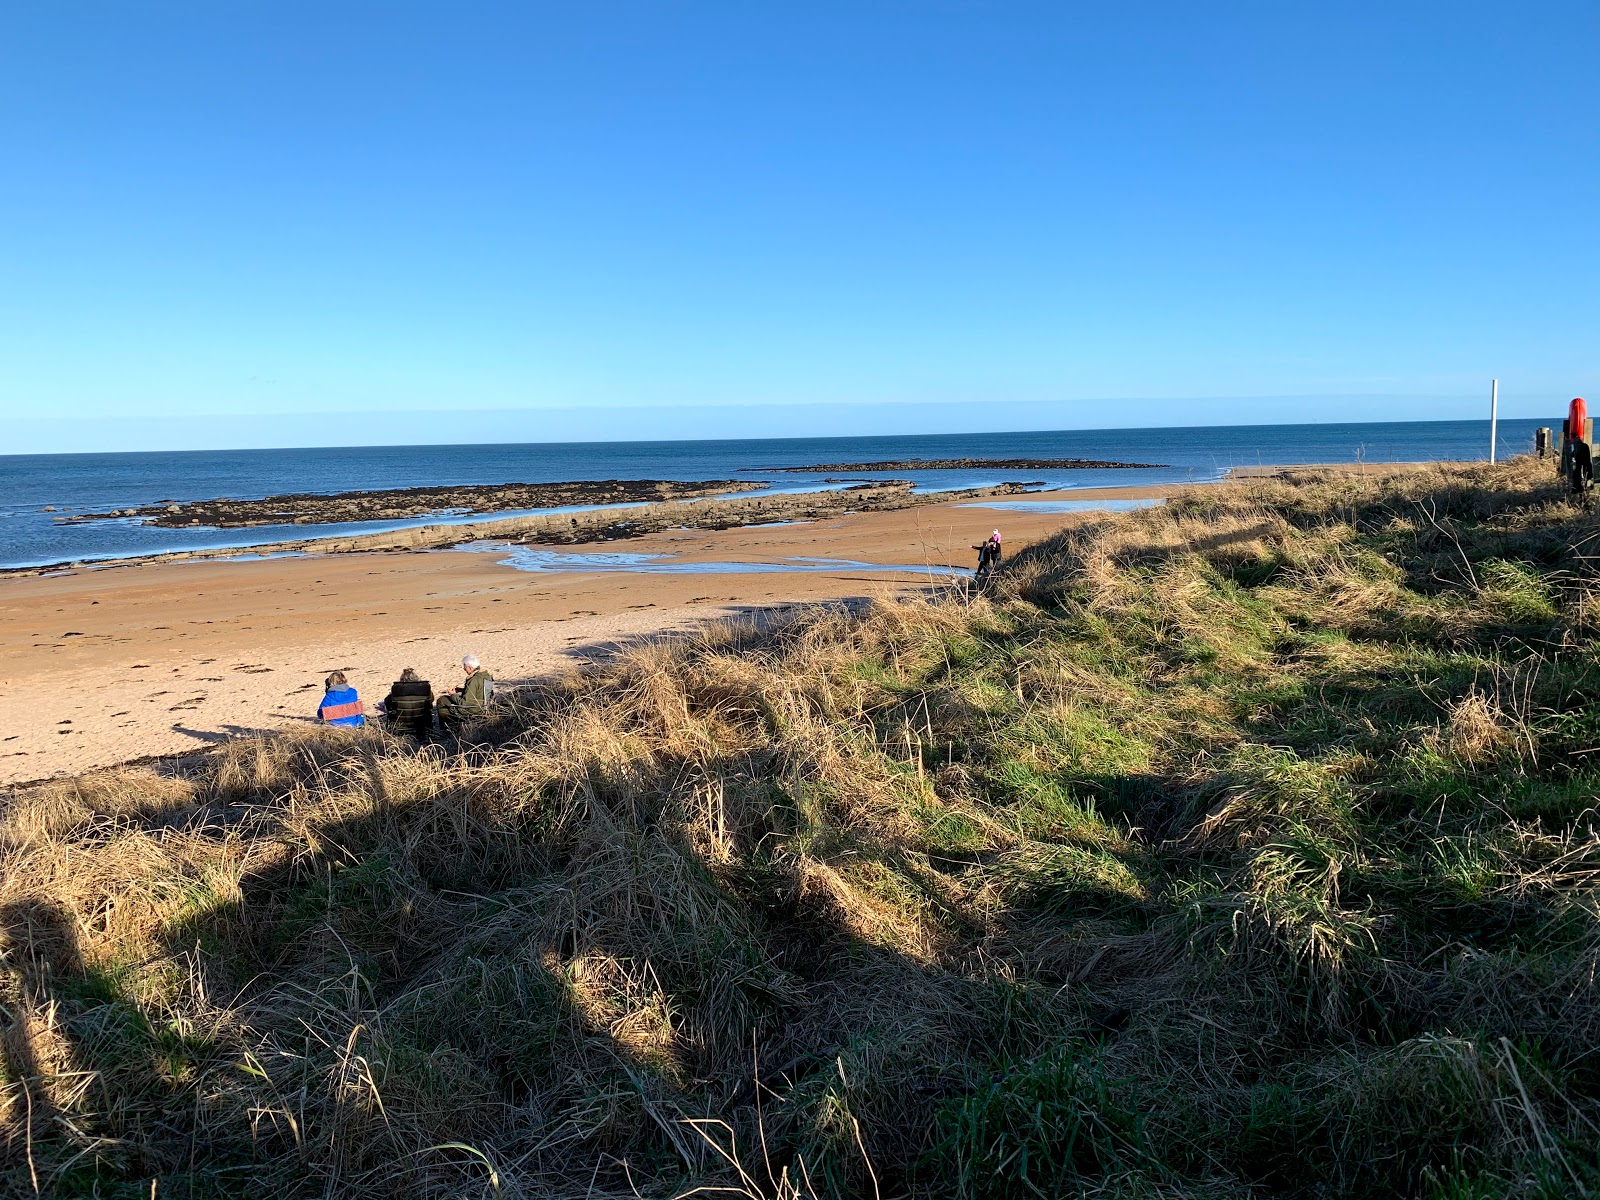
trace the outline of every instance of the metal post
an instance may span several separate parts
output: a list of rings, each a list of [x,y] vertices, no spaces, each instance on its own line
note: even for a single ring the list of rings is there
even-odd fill
[[[1490,448],[1489,461],[1492,466],[1496,461],[1496,442],[1498,398],[1498,378],[1492,380],[1491,395],[1491,415]]]

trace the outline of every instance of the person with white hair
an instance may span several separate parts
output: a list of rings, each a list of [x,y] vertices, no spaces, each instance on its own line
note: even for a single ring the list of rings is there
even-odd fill
[[[441,726],[448,729],[457,729],[470,718],[485,715],[493,694],[493,677],[482,665],[476,655],[468,654],[460,662],[466,678],[462,686],[438,697],[436,706]]]

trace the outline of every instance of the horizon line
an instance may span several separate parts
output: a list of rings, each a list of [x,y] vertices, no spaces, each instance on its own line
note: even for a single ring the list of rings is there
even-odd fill
[[[276,453],[288,451],[330,452],[360,450],[464,449],[519,446],[602,446],[671,444],[688,442],[757,443],[876,440],[886,438],[916,439],[999,436],[1021,434],[1124,433],[1150,433],[1154,427],[1169,434],[1198,430],[1357,426],[1457,425],[1489,424],[1489,416],[1421,419],[1365,420],[1325,420],[1238,422],[1213,421],[1186,425],[1100,425],[1030,429],[973,429],[910,433],[858,433],[763,436],[699,436],[635,438],[523,439],[496,441],[355,442],[335,444],[146,449],[0,452],[0,459],[87,457],[182,454],[186,455]],[[1500,415],[1500,424],[1546,420],[1559,422],[1559,418]],[[559,410],[467,410],[482,412],[530,412]],[[437,410],[442,415],[460,416],[465,414]]]

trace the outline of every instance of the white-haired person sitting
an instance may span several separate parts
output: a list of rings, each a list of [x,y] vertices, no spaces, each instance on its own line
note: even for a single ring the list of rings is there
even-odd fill
[[[482,667],[479,659],[475,655],[467,654],[461,664],[466,677],[461,687],[439,696],[436,705],[441,726],[448,729],[458,728],[469,719],[486,714],[492,697],[494,681],[492,675]]]

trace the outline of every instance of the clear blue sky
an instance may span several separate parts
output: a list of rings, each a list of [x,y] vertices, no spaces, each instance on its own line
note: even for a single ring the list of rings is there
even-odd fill
[[[1489,376],[1500,375],[1508,414],[1558,415],[1568,395],[1600,390],[1596,85],[1600,5],[1572,3],[1009,3],[1002,0],[452,4],[50,0],[0,12],[0,410],[16,451],[314,442],[367,423],[375,440],[441,440],[502,410],[557,409],[562,435],[791,433],[815,404],[816,432],[831,432],[851,409],[958,428],[1124,425],[1197,413],[1208,421],[1478,415]],[[415,409],[406,433],[364,414]]]

